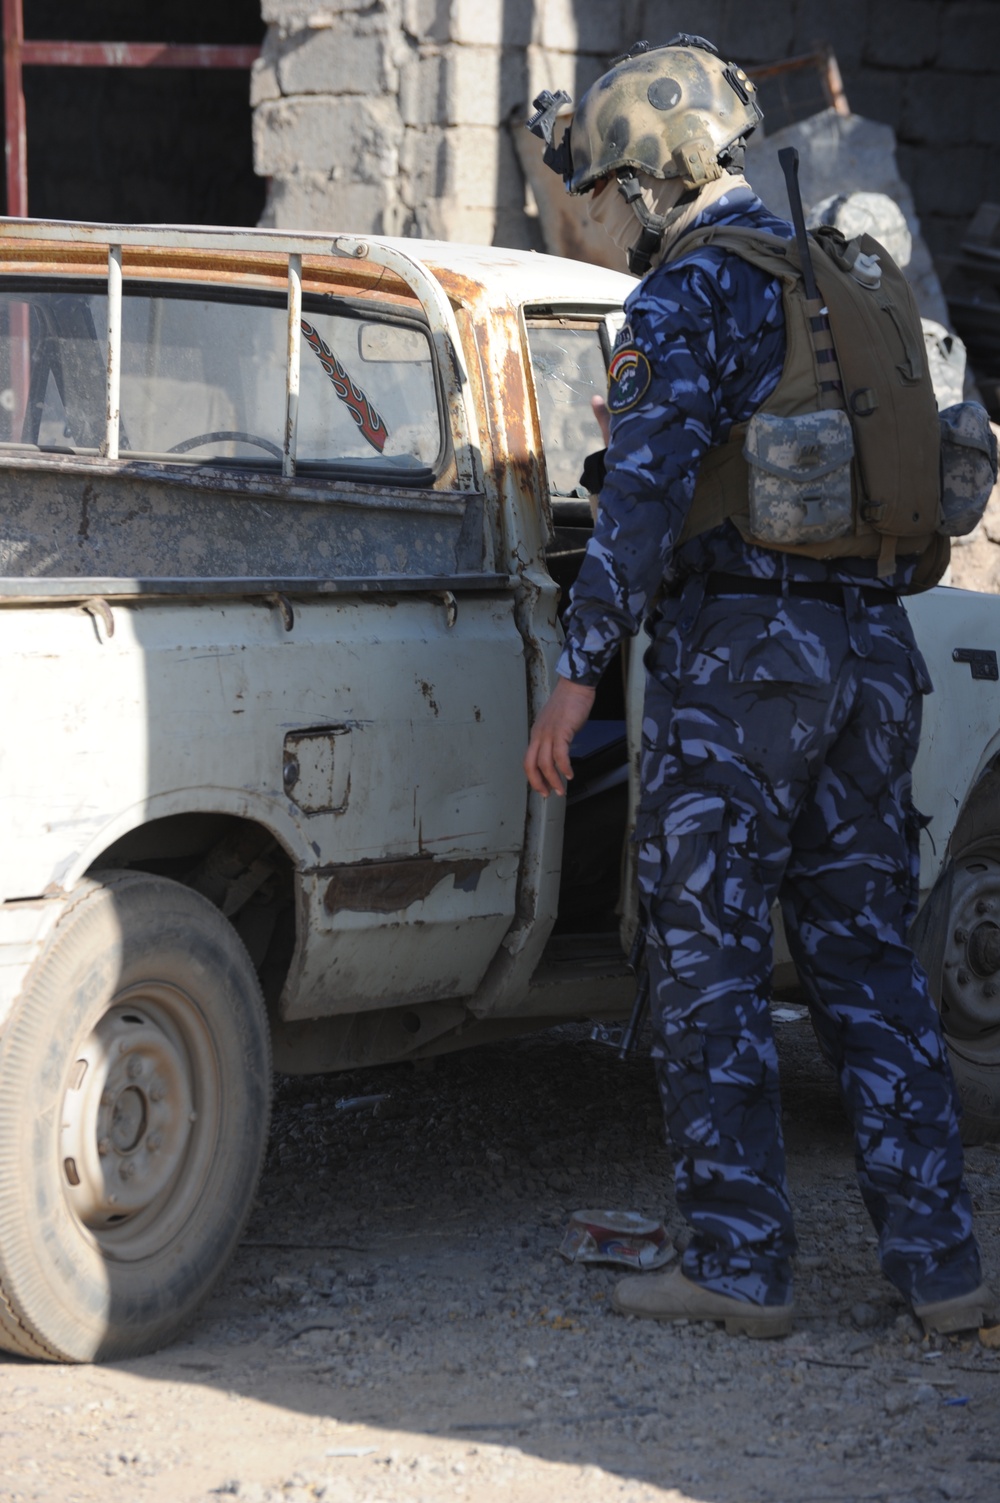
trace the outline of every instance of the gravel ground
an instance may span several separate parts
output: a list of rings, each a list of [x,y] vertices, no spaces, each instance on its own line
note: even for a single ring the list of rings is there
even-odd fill
[[[926,1340],[877,1269],[873,1238],[853,1181],[849,1134],[807,1022],[779,1022],[791,1180],[800,1233],[797,1334],[783,1342],[753,1342],[701,1326],[662,1326],[625,1320],[608,1309],[615,1270],[566,1264],[556,1250],[571,1210],[612,1205],[665,1216],[672,1233],[682,1230],[667,1196],[668,1162],[648,1059],[619,1063],[575,1027],[443,1059],[428,1068],[397,1067],[339,1077],[279,1080],[270,1158],[247,1236],[234,1264],[195,1325],[168,1351],[101,1369],[38,1365],[0,1356],[0,1498],[142,1503],[343,1503],[536,1502],[719,1503],[928,1503],[1000,1499],[1000,1354],[973,1340]],[[971,1149],[967,1161],[988,1275],[1000,1281],[1000,1151]]]

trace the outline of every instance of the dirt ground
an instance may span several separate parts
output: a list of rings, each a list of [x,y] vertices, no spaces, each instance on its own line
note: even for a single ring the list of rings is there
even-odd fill
[[[614,1205],[666,1216],[671,1231],[681,1230],[666,1195],[668,1165],[648,1058],[621,1065],[576,1027],[443,1059],[427,1070],[400,1067],[334,1078],[279,1081],[269,1164],[241,1252],[194,1326],[161,1354],[99,1368],[51,1366],[0,1356],[0,1496],[5,1502],[93,1500],[116,1503],[381,1503],[472,1500],[476,1503],[604,1503],[863,1503],[995,1502],[1000,1496],[1000,1355],[971,1340],[926,1340],[877,1269],[872,1235],[854,1185],[849,1134],[807,1021],[779,1021],[791,1181],[799,1223],[797,1334],[783,1342],[753,1342],[700,1326],[662,1326],[624,1320],[609,1309],[614,1270],[566,1264],[557,1249],[570,1210]],[[989,1277],[1000,1281],[1000,1151],[970,1149],[967,1165]]]

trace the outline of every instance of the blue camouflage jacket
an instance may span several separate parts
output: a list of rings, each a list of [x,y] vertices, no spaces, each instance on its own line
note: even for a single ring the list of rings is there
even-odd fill
[[[785,332],[780,284],[735,254],[706,245],[650,272],[625,302],[627,325],[615,351],[628,350],[621,363],[627,409],[612,414],[606,476],[594,529],[565,618],[566,642],[557,670],[561,676],[582,684],[596,684],[624,636],[634,634],[652,609],[662,586],[693,574],[721,571],[778,579],[859,581],[876,578],[875,560],[841,559],[824,562],[746,544],[732,522],[675,547],[691,504],[700,461],[709,449],[725,442],[734,423],[747,421],[778,385],[785,356]],[[748,188],[739,186],[703,211],[694,224],[740,224],[792,239],[792,225],[771,213]],[[903,564],[887,584],[901,586],[913,566]]]

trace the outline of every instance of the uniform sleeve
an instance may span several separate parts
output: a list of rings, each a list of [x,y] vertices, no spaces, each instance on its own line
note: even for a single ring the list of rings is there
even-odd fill
[[[606,479],[601,493],[597,521],[565,615],[566,644],[558,666],[559,675],[581,684],[596,685],[622,638],[637,631],[662,581],[690,507],[700,461],[712,443],[718,415],[719,391],[716,318],[707,276],[695,265],[654,275],[654,289],[642,288],[627,304],[628,321],[609,366],[609,405],[612,415]]]

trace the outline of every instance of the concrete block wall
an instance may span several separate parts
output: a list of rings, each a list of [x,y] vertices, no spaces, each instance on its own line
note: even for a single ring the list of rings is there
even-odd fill
[[[832,43],[854,111],[893,126],[899,141],[898,163],[913,191],[929,245],[937,253],[952,251],[980,201],[997,195],[995,101],[1000,63],[1000,0],[769,0],[761,6],[735,0],[424,0],[261,0],[268,40],[252,80],[256,172],[270,179],[265,221],[291,227],[337,228],[526,246],[541,243],[507,122],[543,88],[565,88],[576,97],[606,68],[613,55],[641,36],[659,42],[679,31],[700,32],[741,63],[767,63]]]

